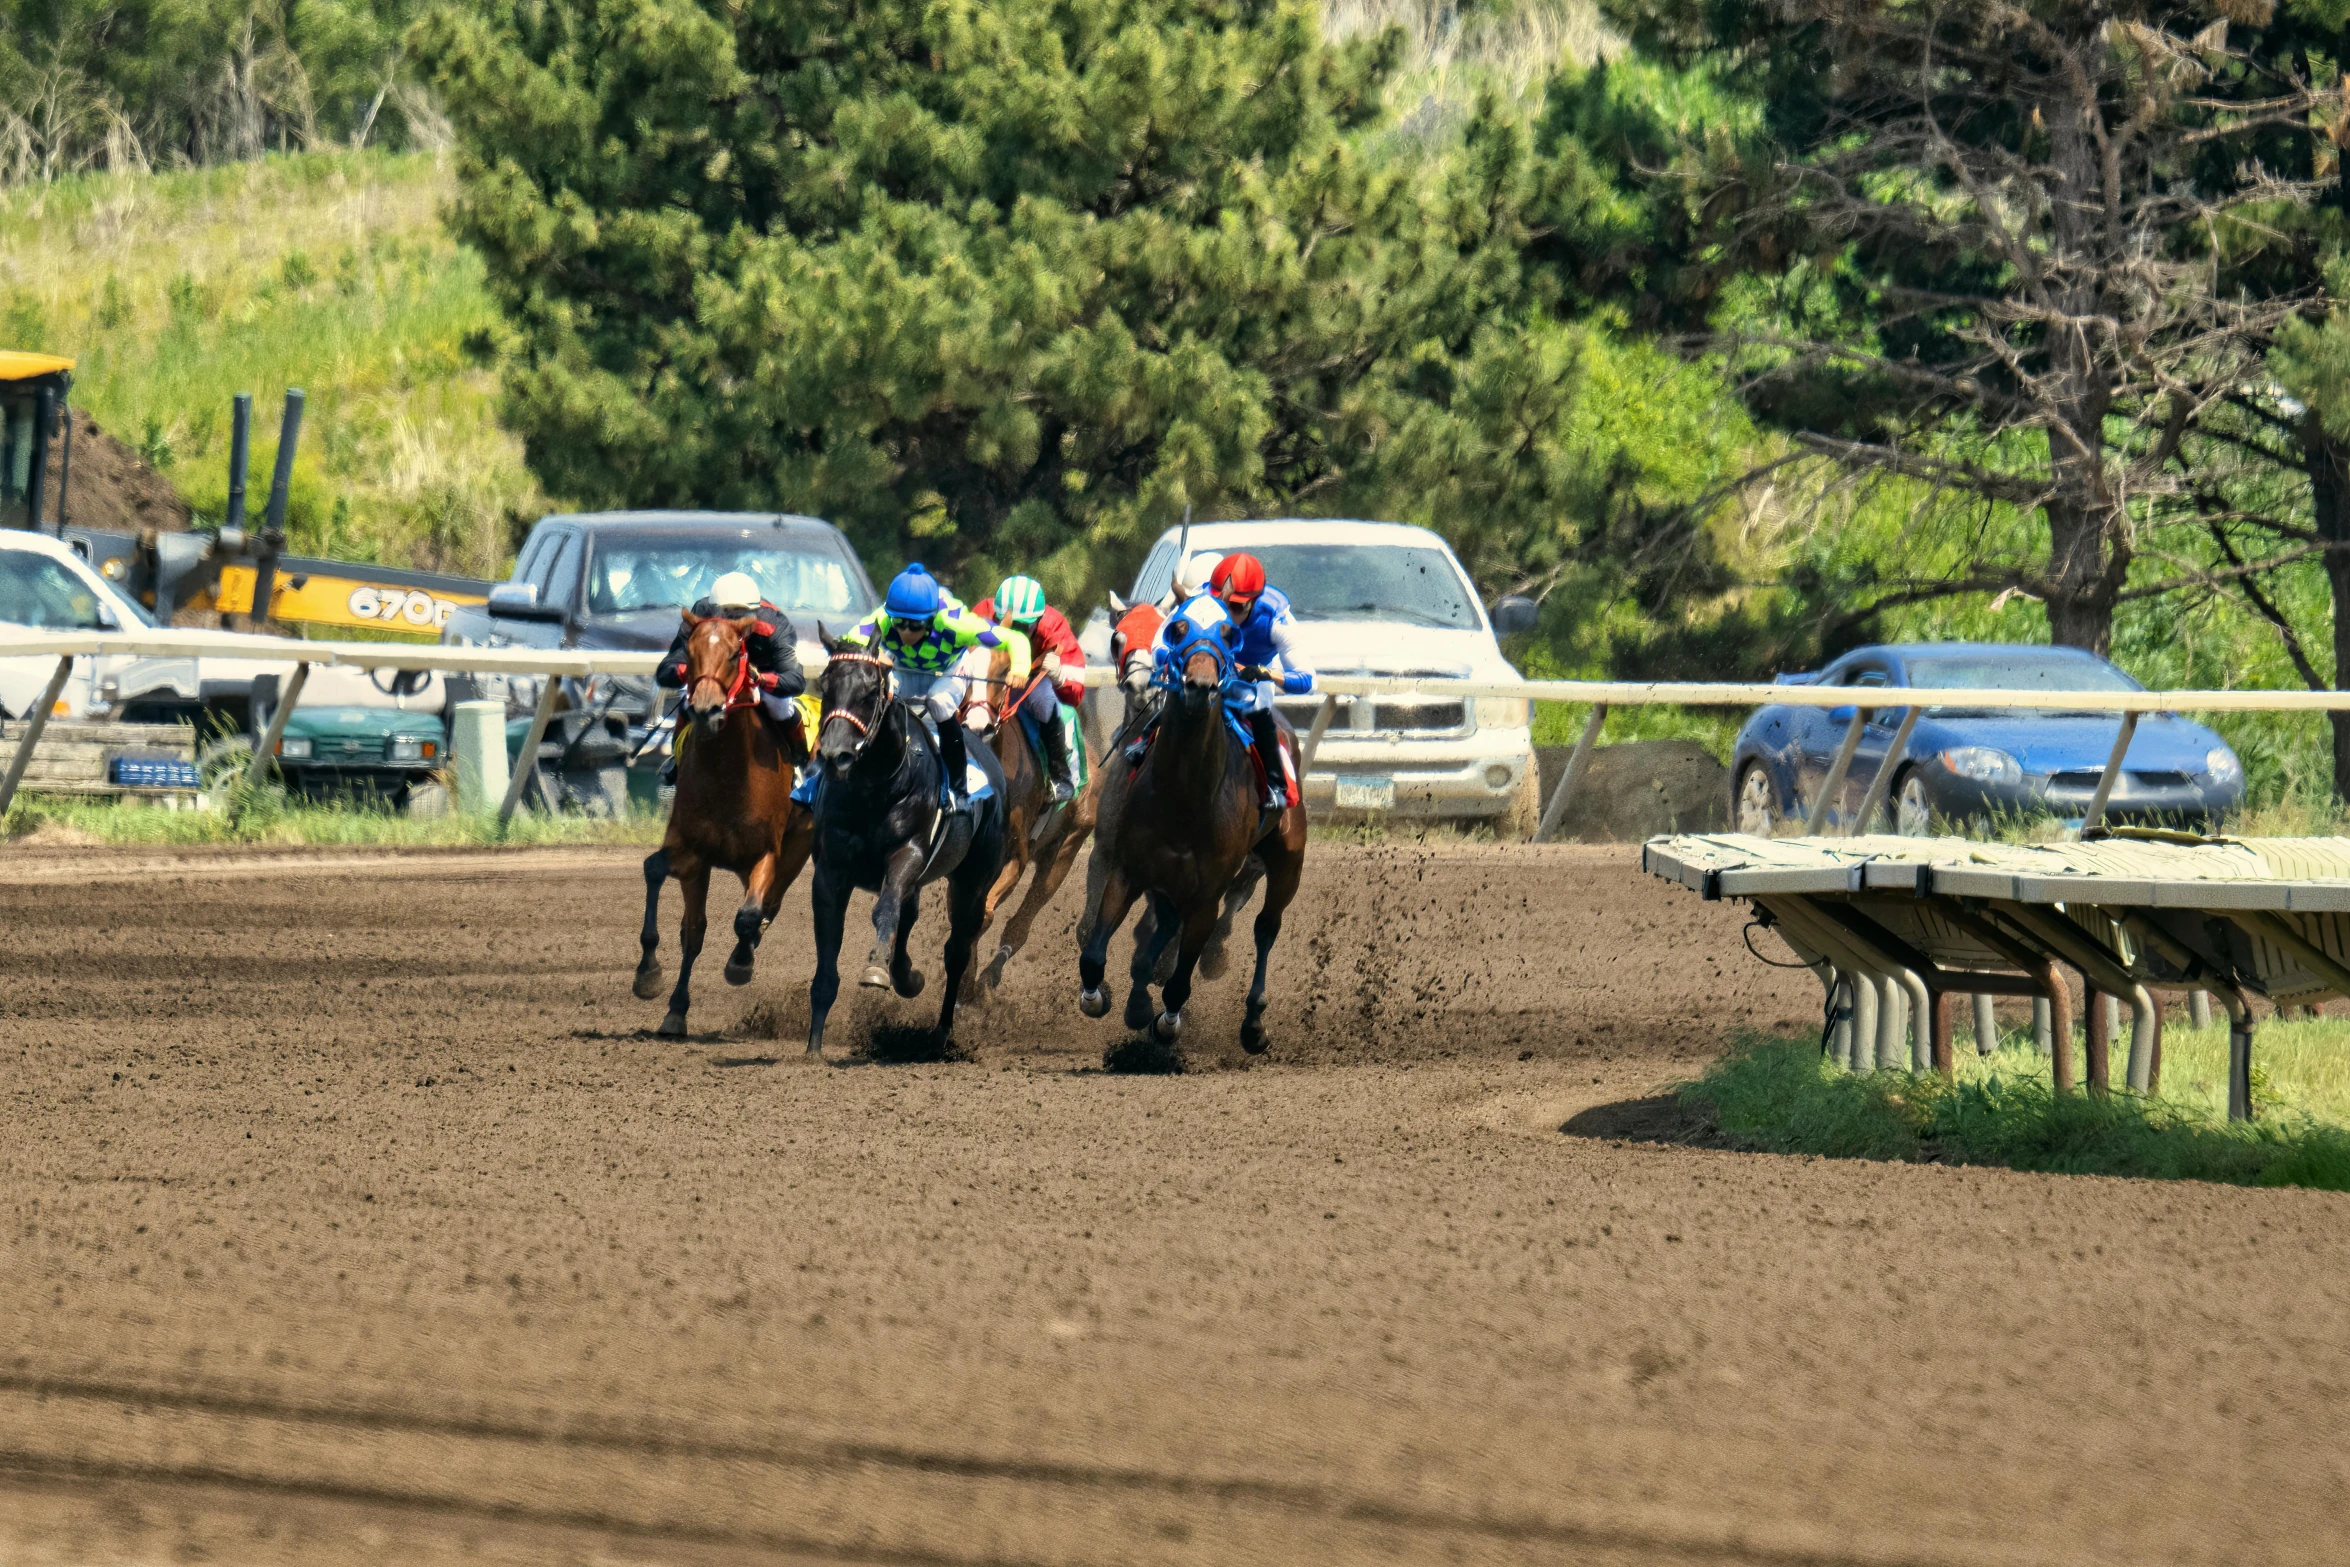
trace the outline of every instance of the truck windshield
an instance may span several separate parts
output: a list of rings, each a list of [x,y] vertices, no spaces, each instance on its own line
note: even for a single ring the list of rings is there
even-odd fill
[[[753,532],[736,536],[695,539],[598,537],[590,575],[588,605],[592,614],[621,614],[639,611],[688,608],[706,596],[720,575],[742,571],[758,582],[767,599],[795,618],[848,616],[863,612],[862,594],[844,561],[828,553],[780,547]]]
[[[100,630],[99,595],[64,565],[37,554],[13,550],[0,552],[0,623],[48,629]]]
[[[1480,624],[1473,594],[1447,551],[1429,545],[1333,544],[1268,544],[1251,550],[1264,565],[1268,583],[1286,595],[1298,619],[1334,621],[1395,621],[1434,628],[1476,630]]]

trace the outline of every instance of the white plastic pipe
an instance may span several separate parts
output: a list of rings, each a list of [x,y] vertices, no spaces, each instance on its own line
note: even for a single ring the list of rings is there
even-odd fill
[[[1978,1054],[1986,1056],[1995,1053],[1998,1047],[1998,1031],[1993,997],[1986,993],[1975,993],[1972,997],[1973,1024]]]

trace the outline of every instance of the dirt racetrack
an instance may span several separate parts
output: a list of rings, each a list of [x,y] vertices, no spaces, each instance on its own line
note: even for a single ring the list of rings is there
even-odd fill
[[[1316,849],[1275,970],[1274,1053],[1245,1065],[1231,1048],[1240,974],[1194,1009],[1187,1076],[1106,1076],[1098,1065],[1115,1026],[1077,1017],[1065,916],[1048,920],[999,1006],[966,1022],[970,1062],[801,1066],[806,900],[795,892],[745,991],[721,984],[722,943],[705,952],[692,1041],[651,1040],[661,1007],[629,998],[639,880],[625,853],[150,859],[18,851],[0,864],[6,1140],[0,1144],[0,1562],[1008,1563],[1377,1561],[1647,1563],[2340,1562],[2350,1501],[2350,1202],[2334,1195],[1764,1157],[1577,1135],[1701,1062],[1740,1023],[1807,1025],[1818,988],[1745,955],[1739,913],[1645,879],[1628,849]],[[929,1010],[851,991],[833,1041]],[[916,943],[936,969],[936,914]]]

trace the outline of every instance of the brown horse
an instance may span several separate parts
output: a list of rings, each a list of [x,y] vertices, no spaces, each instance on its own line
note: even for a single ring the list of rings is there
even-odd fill
[[[1009,654],[999,647],[988,654],[986,670],[973,675],[960,717],[968,731],[989,735],[1006,779],[1007,829],[1004,867],[987,892],[985,932],[1023,875],[1033,864],[1035,872],[1021,901],[1007,923],[990,963],[966,981],[966,999],[974,999],[982,982],[990,992],[1000,985],[1006,965],[1026,943],[1035,921],[1066,879],[1094,828],[1101,790],[1101,773],[1098,769],[1075,798],[1062,808],[1052,807],[1049,782],[1016,715],[1028,688],[1013,690],[1008,679]]]
[[[686,613],[688,680],[679,714],[677,785],[662,847],[643,862],[647,900],[633,992],[642,1001],[657,996],[663,976],[656,955],[658,902],[663,881],[676,877],[684,900],[680,929],[681,968],[658,1034],[681,1038],[686,1032],[690,976],[705,935],[707,889],[712,869],[729,870],[743,880],[747,896],[733,919],[737,943],[724,971],[728,984],[743,985],[752,977],[755,950],[789,887],[809,859],[815,829],[810,811],[792,802],[793,763],[758,710],[758,690],[742,643],[753,622]]]
[[[1195,970],[1216,926],[1226,895],[1252,857],[1264,865],[1267,898],[1254,924],[1257,959],[1240,1038],[1244,1050],[1259,1054],[1270,1044],[1262,1023],[1269,955],[1301,877],[1307,836],[1303,805],[1287,807],[1266,821],[1248,748],[1227,724],[1221,687],[1230,673],[1230,653],[1212,632],[1183,628],[1180,620],[1168,629],[1177,641],[1182,677],[1167,697],[1154,741],[1141,764],[1106,786],[1117,798],[1102,814],[1096,863],[1104,869],[1080,953],[1081,1011],[1094,1018],[1107,1014],[1110,999],[1103,983],[1108,941],[1138,897],[1149,898],[1154,930],[1150,940],[1138,941],[1124,1021],[1133,1029],[1149,1024],[1161,1043],[1178,1040]],[[1179,934],[1178,958],[1154,1018],[1148,989],[1162,951]]]

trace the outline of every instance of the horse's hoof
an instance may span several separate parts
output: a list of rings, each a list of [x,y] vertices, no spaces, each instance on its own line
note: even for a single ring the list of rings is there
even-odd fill
[[[658,998],[664,986],[664,977],[660,967],[648,964],[637,971],[632,987],[632,993],[639,1001],[649,1001]]]
[[[810,1064],[820,1063],[824,1060],[821,1042],[811,1040],[807,1046],[803,1059]]]
[[[747,984],[754,975],[754,960],[748,954],[730,958],[723,971],[723,977],[728,985],[739,986]]]
[[[909,968],[902,979],[893,979],[892,986],[898,996],[909,999],[917,997],[923,992],[926,984],[926,976],[922,970]]]
[[[1260,1023],[1254,1019],[1244,1020],[1240,1034],[1240,1042],[1244,1051],[1251,1055],[1262,1055],[1269,1047],[1269,1037]]]
[[[1213,941],[1203,950],[1197,965],[1198,972],[1205,980],[1219,980],[1227,972],[1229,961],[1227,949],[1224,943],[1219,940]]]
[[[657,1036],[663,1038],[684,1038],[687,1032],[686,1014],[682,1011],[671,1011],[663,1019],[657,1030]]]
[[[1152,1023],[1156,1010],[1152,1004],[1147,985],[1137,985],[1131,992],[1123,1014],[1124,1025],[1131,1030],[1139,1031]]]
[[[1172,1012],[1161,1012],[1152,1024],[1153,1036],[1164,1044],[1172,1044],[1180,1039],[1183,1025],[1180,1013]]]
[[[879,965],[872,965],[865,970],[859,981],[860,986],[867,988],[887,989],[891,986],[890,976],[885,968]]]
[[[1100,989],[1081,989],[1079,1007],[1082,1014],[1088,1018],[1099,1019],[1107,1015],[1110,1009],[1110,998],[1106,988]]]

